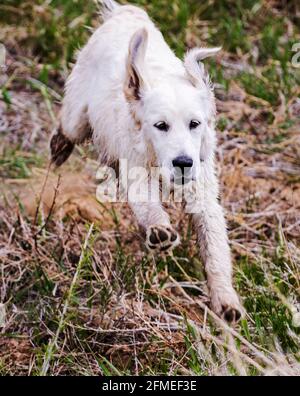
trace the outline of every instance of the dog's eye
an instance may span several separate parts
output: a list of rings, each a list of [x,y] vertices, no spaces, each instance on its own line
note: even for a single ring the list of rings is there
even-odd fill
[[[154,126],[161,131],[163,131],[168,132],[169,128],[170,128],[168,124],[166,122],[162,121],[157,123]]]
[[[196,120],[192,120],[190,123],[190,129],[192,130],[197,128],[201,123],[200,121]]]

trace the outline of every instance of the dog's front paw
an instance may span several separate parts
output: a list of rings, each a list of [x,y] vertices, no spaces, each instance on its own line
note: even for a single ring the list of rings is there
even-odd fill
[[[174,249],[178,245],[180,241],[178,233],[169,226],[160,225],[150,226],[147,231],[146,238],[146,245],[148,249],[152,251],[157,250],[162,252],[167,251]]]
[[[229,323],[234,324],[238,322],[242,318],[244,311],[240,303],[237,293],[233,290],[211,290],[211,307],[214,312],[223,319]]]

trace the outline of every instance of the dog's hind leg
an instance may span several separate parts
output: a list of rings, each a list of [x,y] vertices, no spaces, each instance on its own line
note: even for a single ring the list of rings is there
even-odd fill
[[[59,127],[52,136],[50,142],[51,158],[51,162],[57,166],[61,166],[69,157],[74,150],[75,144],[79,144],[81,143],[91,136],[91,129],[88,118],[87,111],[87,107],[79,109],[76,107],[71,107],[69,103],[65,102],[63,106],[61,114],[61,121]]]
[[[75,144],[69,139],[65,136],[62,130],[62,129],[61,125],[56,132],[55,132],[51,138],[50,144],[51,156],[51,162],[57,166],[58,167],[62,165],[69,157],[73,151]]]

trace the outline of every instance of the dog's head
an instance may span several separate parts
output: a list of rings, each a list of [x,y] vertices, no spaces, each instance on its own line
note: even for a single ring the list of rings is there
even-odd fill
[[[184,61],[185,73],[180,77],[172,75],[172,71],[162,80],[151,81],[148,75],[147,68],[146,55],[148,40],[148,32],[143,29],[135,33],[130,43],[127,65],[127,76],[124,91],[137,121],[145,138],[153,147],[157,161],[156,165],[162,167],[168,174],[168,178],[172,180],[184,180],[181,176],[185,176],[185,181],[198,178],[200,168],[200,162],[212,159],[215,143],[214,125],[215,111],[215,101],[208,75],[200,61],[215,54],[220,48],[202,48],[194,49],[187,53]]]

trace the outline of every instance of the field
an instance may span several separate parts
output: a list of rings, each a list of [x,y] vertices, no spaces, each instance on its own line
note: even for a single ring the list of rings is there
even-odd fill
[[[244,319],[233,329],[210,312],[205,278],[191,224],[177,207],[170,208],[176,228],[180,231],[182,243],[172,255],[154,257],[146,251],[140,231],[127,205],[101,205],[95,200],[97,157],[91,144],[76,148],[75,154],[60,170],[47,172],[49,161],[49,138],[57,123],[64,84],[77,52],[100,22],[96,4],[91,0],[2,0],[0,6],[0,42],[6,46],[6,69],[0,71],[0,375],[300,375],[300,69],[293,65],[293,45],[300,42],[300,6],[297,0],[202,0],[141,0],[135,2],[147,9],[179,57],[183,56],[186,49],[197,45],[222,46],[223,50],[216,58],[205,63],[215,84],[218,112],[218,168],[221,179],[222,202],[225,207],[234,264],[234,282],[247,313]]]

